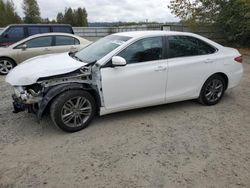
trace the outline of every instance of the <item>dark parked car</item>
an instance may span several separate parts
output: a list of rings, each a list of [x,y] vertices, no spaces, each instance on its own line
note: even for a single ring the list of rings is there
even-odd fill
[[[71,26],[72,25],[64,24],[18,24],[14,25],[10,25],[3,30],[0,36],[0,47],[7,46],[19,41],[32,35],[44,33],[57,32],[67,33],[74,34],[73,30]]]

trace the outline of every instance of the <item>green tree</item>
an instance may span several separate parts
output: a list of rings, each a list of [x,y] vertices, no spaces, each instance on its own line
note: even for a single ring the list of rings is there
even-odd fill
[[[219,14],[226,4],[227,0],[171,0],[169,5],[168,8],[170,8],[172,14],[176,15],[178,17],[183,21],[185,22],[206,23],[213,23],[216,21]]]
[[[75,26],[79,27],[84,26],[88,26],[87,19],[87,14],[85,8],[79,8],[76,10],[74,10]]]
[[[15,10],[15,8],[13,2],[9,0],[6,1],[0,0],[0,26],[4,27],[5,26],[10,25],[8,24],[21,23],[22,21],[20,17]]]
[[[88,15],[86,9],[84,8],[82,9],[83,15],[83,25],[80,25],[86,27],[88,26],[88,18],[87,20]]]
[[[246,45],[250,46],[250,11],[250,0],[171,0],[169,7],[171,12],[181,19],[185,23],[191,25],[214,25],[225,33],[225,37],[231,42],[237,43],[241,45]]]
[[[24,18],[24,22],[27,23],[39,23],[41,22],[40,9],[38,4],[36,0],[24,0],[23,3],[23,9],[25,17]]]
[[[64,16],[62,12],[59,12],[57,15],[57,19],[56,17],[57,23],[61,23],[59,24],[64,23]]]
[[[70,24],[73,26],[79,27],[88,26],[87,13],[86,9],[84,8],[73,9],[69,7],[65,9],[64,14],[61,12],[60,11],[57,15],[56,21],[57,19],[57,23],[61,23]]]
[[[227,37],[228,41],[235,44],[250,47],[250,1],[248,0],[230,0],[226,5],[220,13],[217,19],[217,26],[221,28]]]
[[[68,24],[72,24],[70,25],[75,26],[74,14],[72,8],[67,8],[65,9],[64,20],[63,18],[64,22],[64,23]]]

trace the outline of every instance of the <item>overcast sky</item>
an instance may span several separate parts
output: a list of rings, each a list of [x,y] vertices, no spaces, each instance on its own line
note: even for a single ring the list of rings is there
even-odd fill
[[[147,19],[150,21],[167,22],[178,21],[170,12],[167,6],[170,0],[37,0],[39,5],[42,17],[45,18],[54,19],[59,11],[63,12],[66,7],[78,8],[79,7],[85,7],[88,13],[88,18],[89,22],[105,22],[128,21],[144,21]],[[13,0],[13,1],[20,16],[23,16],[22,4],[22,0]]]

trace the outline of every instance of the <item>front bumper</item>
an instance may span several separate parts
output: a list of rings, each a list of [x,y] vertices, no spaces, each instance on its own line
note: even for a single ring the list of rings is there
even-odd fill
[[[30,113],[35,113],[35,111],[34,104],[25,104],[23,100],[22,102],[22,99],[18,97],[14,94],[12,95],[13,101],[13,109],[14,107],[13,113],[18,113],[24,111],[26,111]]]

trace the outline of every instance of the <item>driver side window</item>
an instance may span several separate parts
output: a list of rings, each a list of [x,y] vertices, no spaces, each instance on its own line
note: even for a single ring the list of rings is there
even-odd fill
[[[52,46],[52,36],[48,36],[44,37],[40,37],[32,39],[22,44],[15,48],[19,49],[23,46],[22,45],[26,44],[27,46],[27,48],[35,48],[48,47]]]
[[[163,41],[162,37],[151,37],[149,38],[143,39],[136,42],[127,47],[127,48],[118,54],[118,56],[120,56],[124,58],[127,62],[127,64],[144,62],[158,60],[162,59],[163,55],[162,56],[163,50]]]

